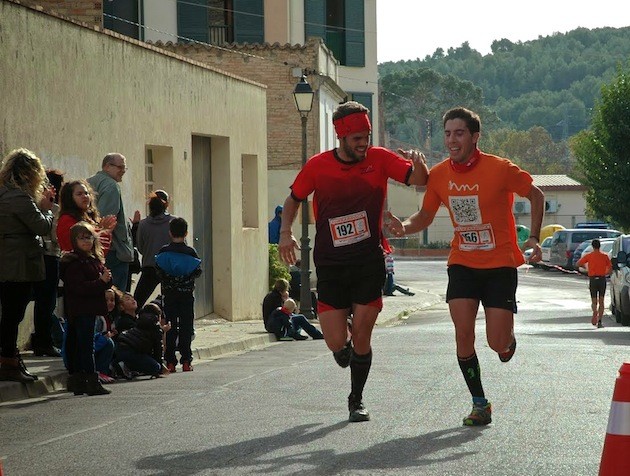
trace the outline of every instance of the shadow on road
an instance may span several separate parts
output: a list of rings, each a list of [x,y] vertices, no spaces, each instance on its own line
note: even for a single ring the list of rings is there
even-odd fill
[[[399,468],[419,468],[438,463],[462,459],[475,453],[462,450],[467,444],[480,436],[483,428],[456,427],[407,438],[399,438],[374,445],[364,450],[344,453],[328,449],[308,451],[308,444],[349,426],[346,421],[327,427],[320,427],[314,424],[303,425],[287,430],[276,435],[258,438],[196,452],[180,452],[160,454],[140,459],[137,463],[138,470],[150,470],[156,475],[165,474],[192,475],[209,470],[217,470],[219,474],[252,474],[256,473],[279,474],[336,474],[340,471],[365,470],[383,470]],[[296,451],[290,455],[274,457],[274,453],[279,450],[285,451],[294,446]],[[453,448],[462,447],[461,452],[453,454]],[[443,450],[448,450],[448,456],[438,455]]]

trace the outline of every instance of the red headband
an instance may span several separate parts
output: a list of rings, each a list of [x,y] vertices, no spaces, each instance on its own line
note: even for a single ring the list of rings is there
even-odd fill
[[[362,132],[367,130],[371,132],[371,125],[368,114],[364,112],[357,112],[333,121],[336,133],[339,138],[343,138],[353,133]]]

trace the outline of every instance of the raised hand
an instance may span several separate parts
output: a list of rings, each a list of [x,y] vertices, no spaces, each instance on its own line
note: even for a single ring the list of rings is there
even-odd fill
[[[393,215],[390,211],[386,211],[384,215],[384,224],[385,226],[391,234],[397,237],[401,237],[405,235],[405,228],[400,219]]]

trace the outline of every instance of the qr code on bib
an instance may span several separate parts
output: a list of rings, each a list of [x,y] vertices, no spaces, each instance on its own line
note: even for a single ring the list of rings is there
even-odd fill
[[[456,197],[450,197],[450,206],[453,216],[455,222],[460,225],[471,224],[477,224],[481,223],[481,219],[477,196],[458,196]]]

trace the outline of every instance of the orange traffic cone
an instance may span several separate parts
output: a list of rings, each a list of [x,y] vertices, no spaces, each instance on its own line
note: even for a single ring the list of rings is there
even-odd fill
[[[616,380],[609,417],[608,425],[600,465],[599,476],[625,476],[630,475],[630,459],[627,454],[630,448],[630,363],[623,363],[619,371],[619,375]]]

